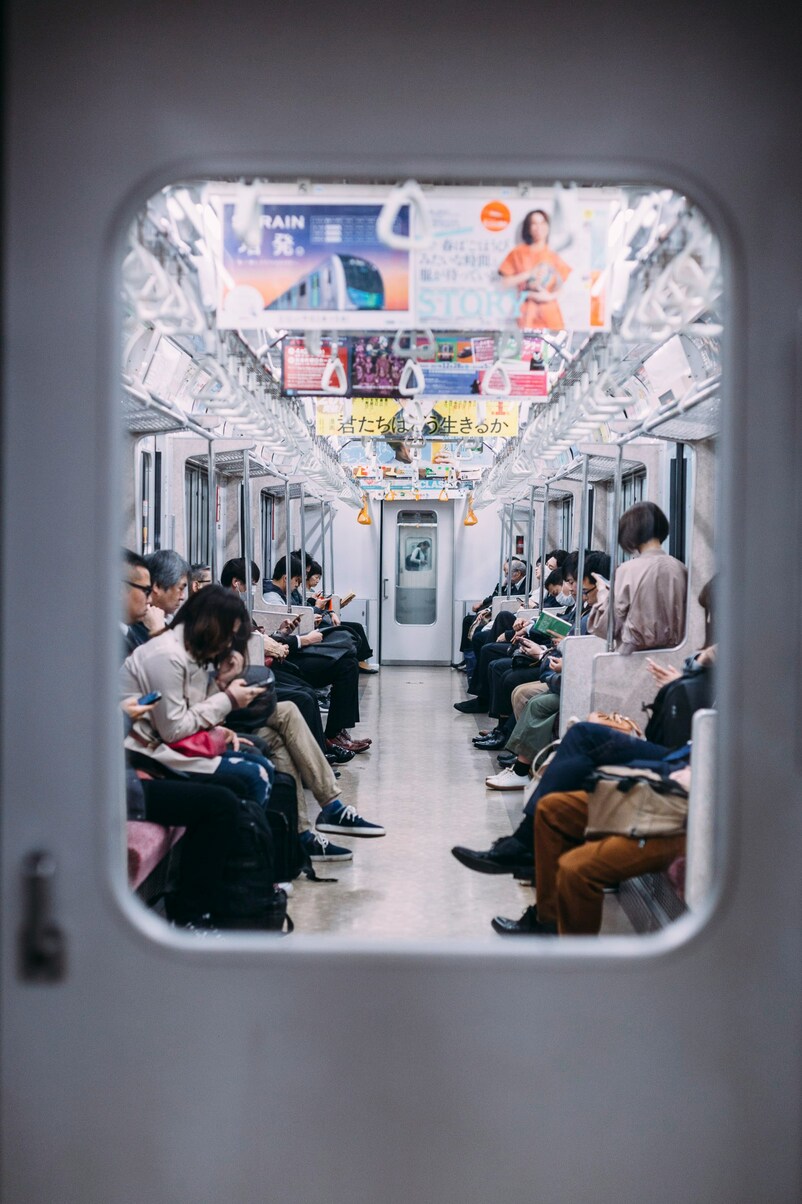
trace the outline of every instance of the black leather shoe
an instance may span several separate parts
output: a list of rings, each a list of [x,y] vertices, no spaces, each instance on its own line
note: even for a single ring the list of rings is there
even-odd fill
[[[492,927],[498,934],[506,936],[520,935],[557,936],[557,930],[556,925],[539,921],[537,913],[537,909],[535,905],[527,908],[519,920],[512,919],[501,916],[495,916],[491,922]]]
[[[327,741],[326,751],[325,755],[330,764],[343,764],[348,762],[354,758],[355,752],[331,743]]]
[[[463,865],[478,872],[492,875],[507,874],[528,879],[531,878],[534,858],[532,851],[514,837],[501,837],[493,843],[489,851],[477,851],[459,846],[452,848],[452,855]]]
[[[488,699],[478,698],[473,698],[454,704],[454,709],[462,713],[470,714],[487,712],[489,703]]]
[[[451,667],[456,670],[461,671],[466,670],[466,663],[464,659],[459,663],[451,663]]]
[[[474,738],[473,742],[475,747],[479,749],[490,750],[496,750],[503,747],[507,742],[507,735],[502,731],[495,731],[486,736]]]
[[[510,751],[502,751],[496,758],[498,763],[503,767],[507,767],[513,764],[516,759],[516,754]]]

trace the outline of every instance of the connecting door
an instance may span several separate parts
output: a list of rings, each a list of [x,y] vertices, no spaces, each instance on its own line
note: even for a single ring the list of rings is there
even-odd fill
[[[453,605],[453,503],[437,503],[383,502],[381,566],[381,659],[383,663],[449,664],[450,660]]]

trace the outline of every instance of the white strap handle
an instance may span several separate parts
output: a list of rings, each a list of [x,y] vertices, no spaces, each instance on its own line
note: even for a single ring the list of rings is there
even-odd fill
[[[333,352],[325,367],[321,382],[321,388],[325,393],[343,396],[347,391],[348,383],[342,362],[338,356]]]
[[[322,353],[322,332],[318,329],[304,332],[304,343],[305,349],[310,356],[319,357]]]
[[[437,351],[435,336],[430,328],[425,327],[417,330],[398,329],[391,345],[391,354],[398,358],[408,359],[417,358],[419,354],[428,357],[434,357]],[[401,344],[404,339],[409,339],[409,344],[406,348]],[[420,346],[417,338],[422,335],[425,341]]]
[[[393,189],[387,198],[377,220],[376,230],[379,240],[391,249],[408,250],[422,250],[430,246],[433,237],[432,220],[424,195],[418,183],[409,179],[406,183]],[[394,232],[393,227],[400,210],[409,205],[409,235],[401,235]],[[418,233],[413,236],[412,231],[414,224],[418,229]]]
[[[481,393],[486,396],[505,397],[510,395],[512,391],[512,382],[508,371],[504,363],[500,360],[496,360],[490,368],[485,373],[482,380]],[[501,380],[501,387],[492,385],[492,379],[498,375]]]
[[[397,387],[400,395],[404,397],[414,397],[424,392],[425,388],[425,379],[421,368],[416,359],[408,358],[405,364]]]

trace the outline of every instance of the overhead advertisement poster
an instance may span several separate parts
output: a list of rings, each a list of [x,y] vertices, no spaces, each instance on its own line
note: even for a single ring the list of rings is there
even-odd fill
[[[609,330],[609,315],[605,308],[604,276],[607,265],[609,224],[621,201],[617,190],[531,190],[526,197],[506,195],[449,198],[435,192],[426,198],[434,232],[431,246],[415,253],[414,270],[419,323],[434,329],[494,329],[507,324],[525,329],[574,330]]]
[[[353,200],[344,203],[329,198],[261,202],[259,217],[261,235],[249,246],[234,230],[235,201],[221,198],[222,254],[221,290],[217,322],[219,329],[266,327],[295,329],[364,330],[366,326],[394,330],[410,322],[410,251],[385,247],[375,232],[382,203]],[[393,229],[400,234],[408,233],[409,206],[401,207]]]
[[[332,355],[332,343],[328,340],[322,339],[320,354],[315,355],[308,351],[303,337],[286,337],[282,344],[282,385],[284,393],[288,395],[313,395],[327,392],[323,387],[323,378]],[[348,381],[349,363],[348,345],[344,343],[337,346],[336,355],[340,362],[344,380]]]

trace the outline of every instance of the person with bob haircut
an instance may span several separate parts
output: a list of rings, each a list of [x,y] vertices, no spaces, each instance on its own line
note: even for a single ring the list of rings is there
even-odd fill
[[[208,780],[212,776],[219,785],[231,785],[236,794],[264,805],[269,797],[273,765],[252,748],[240,746],[240,738],[223,724],[230,711],[247,706],[262,693],[263,686],[249,685],[239,676],[230,681],[224,669],[238,636],[248,634],[251,624],[241,600],[230,590],[218,585],[211,585],[194,594],[180,608],[170,629],[136,648],[121,667],[121,686],[124,703],[154,691],[161,695],[152,708],[136,719],[125,741],[126,749],[145,754],[168,768]],[[223,727],[228,748],[219,756],[189,756],[170,746],[181,739],[214,727]]]
[[[666,553],[662,546],[669,533],[669,522],[660,508],[654,502],[642,501],[629,508],[620,518],[617,541],[624,552],[638,554],[615,571],[614,638],[617,650],[624,655],[643,650],[676,646],[683,639],[686,616],[687,570],[680,561]],[[608,582],[598,574],[593,574],[598,586],[596,599],[588,617],[587,633],[606,638],[610,598]]]
[[[527,213],[522,222],[521,242],[511,249],[497,270],[500,276],[510,278],[510,284],[517,286],[521,299],[518,325],[523,329],[544,329],[561,330],[565,328],[564,321],[556,296],[572,270],[568,264],[548,246],[551,219],[543,209],[536,209]]]

